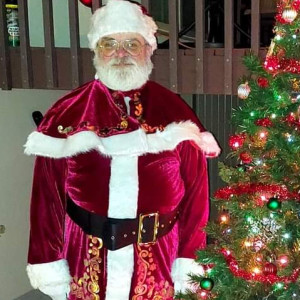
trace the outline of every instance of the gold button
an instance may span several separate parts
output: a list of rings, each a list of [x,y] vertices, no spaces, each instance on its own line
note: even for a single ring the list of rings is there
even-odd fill
[[[134,231],[131,233],[134,235],[137,233]]]
[[[161,227],[164,228],[166,226],[163,224],[161,224]]]
[[[173,221],[169,221],[169,224],[173,223],[171,222]]]
[[[146,233],[146,230],[144,229],[141,231],[144,233]]]
[[[127,236],[127,234],[124,234],[124,238],[128,237]]]

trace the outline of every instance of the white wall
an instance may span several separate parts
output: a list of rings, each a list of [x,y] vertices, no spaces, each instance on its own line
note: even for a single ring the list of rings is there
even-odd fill
[[[27,255],[29,228],[29,203],[32,177],[33,157],[28,157],[23,154],[23,146],[27,136],[35,127],[31,114],[34,110],[39,110],[43,113],[52,103],[67,91],[27,90],[23,90],[15,89],[11,91],[4,91],[0,90],[0,197],[0,224],[6,225],[6,231],[0,238],[0,300],[12,300],[22,295],[31,289],[25,271]]]

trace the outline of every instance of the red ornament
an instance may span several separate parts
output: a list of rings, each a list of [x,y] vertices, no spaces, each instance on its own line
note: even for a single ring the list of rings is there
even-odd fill
[[[92,8],[92,0],[79,0],[82,4],[88,7]]]
[[[263,77],[259,77],[257,80],[258,85],[262,88],[265,88],[269,86],[269,82],[267,78]]]
[[[245,151],[241,152],[239,156],[241,160],[244,164],[250,164],[253,160],[253,159],[250,153]]]
[[[263,274],[266,276],[271,275],[276,275],[277,273],[277,268],[275,264],[270,263],[266,263],[264,266]]]
[[[300,0],[294,0],[292,4],[292,6],[295,10],[299,11],[297,10],[300,10]]]
[[[230,136],[229,141],[229,146],[234,150],[236,150],[243,146],[244,142],[246,137],[245,134],[238,134],[240,135],[236,135]]]
[[[277,56],[271,56],[267,57],[264,64],[264,68],[268,71],[272,73],[275,72],[280,69],[281,65],[280,67],[280,61]]]
[[[259,119],[255,121],[255,124],[258,126],[268,127],[272,127],[273,125],[272,121],[267,117],[265,118]]]
[[[295,113],[292,112],[285,118],[286,122],[291,123],[295,122],[296,121],[296,117]]]

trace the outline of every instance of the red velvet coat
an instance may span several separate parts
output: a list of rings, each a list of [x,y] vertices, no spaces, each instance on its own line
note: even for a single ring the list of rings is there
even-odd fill
[[[140,99],[143,109],[143,118],[154,133],[148,133],[142,128],[136,111],[138,107],[131,100],[126,107],[125,100],[133,99],[138,91],[133,91],[122,94],[110,91],[98,81],[94,80],[77,89],[61,99],[48,111],[38,129],[30,135],[25,146],[25,153],[36,155],[31,204],[31,225],[28,272],[32,285],[47,293],[47,287],[62,287],[69,283],[68,266],[71,276],[71,290],[68,299],[104,299],[108,300],[145,299],[173,299],[174,287],[178,290],[186,287],[186,273],[199,270],[193,260],[197,249],[205,247],[205,234],[202,229],[206,225],[209,210],[207,173],[205,153],[218,153],[218,147],[209,133],[205,132],[199,121],[189,107],[178,96],[150,80],[140,91]],[[179,219],[171,231],[152,246],[131,245],[115,251],[109,251],[99,247],[99,239],[87,235],[65,214],[66,200],[67,193],[76,204],[89,211],[115,218],[134,218],[141,213],[159,212],[164,215],[179,207],[180,211]],[[119,124],[126,116],[127,128],[120,128]]]

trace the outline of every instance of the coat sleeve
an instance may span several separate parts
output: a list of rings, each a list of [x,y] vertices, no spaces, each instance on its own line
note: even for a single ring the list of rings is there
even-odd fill
[[[64,300],[69,291],[69,286],[70,278],[68,265],[63,256],[65,210],[66,203],[65,190],[66,159],[59,159],[47,158],[38,156],[35,161],[31,201],[30,216],[30,235],[27,270],[31,285],[36,289],[39,289],[53,299],[58,300]]]
[[[175,286],[175,291],[179,292],[191,287],[188,283],[189,280],[188,273],[203,274],[203,268],[194,261],[196,257],[196,251],[206,247],[206,236],[204,229],[207,223],[209,215],[209,191],[208,186],[207,163],[204,152],[191,142],[187,141],[181,144],[180,154],[181,160],[181,174],[185,187],[185,194],[181,203],[179,221],[179,241],[178,256],[172,267],[172,276]]]

